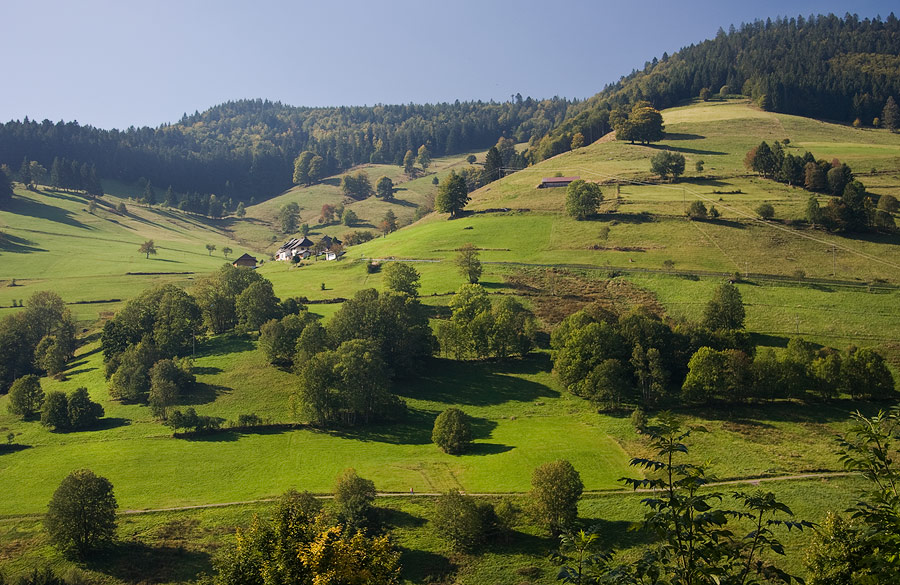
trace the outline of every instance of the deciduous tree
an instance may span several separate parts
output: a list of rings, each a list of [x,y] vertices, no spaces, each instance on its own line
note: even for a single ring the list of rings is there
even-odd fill
[[[438,212],[445,213],[450,213],[451,218],[457,217],[470,199],[465,180],[462,176],[458,175],[455,171],[451,172],[440,185],[438,191],[435,201],[435,208]]]
[[[402,262],[389,262],[384,268],[382,272],[385,285],[391,290],[407,294],[413,297],[418,297],[418,290],[421,286],[419,281],[420,275],[416,269],[410,264]]]
[[[61,483],[51,498],[44,522],[52,542],[63,551],[82,558],[98,548],[113,541],[116,530],[116,510],[118,506],[113,491],[113,486],[106,478],[96,475],[87,468],[71,472]]]
[[[571,526],[577,517],[577,505],[584,488],[580,475],[568,460],[559,460],[543,464],[534,469],[531,481],[532,488],[529,494],[532,513],[537,522],[555,536]]]
[[[456,257],[455,262],[461,275],[466,278],[469,283],[474,284],[478,282],[482,273],[482,267],[477,249],[472,243],[467,243],[458,249],[458,253]]]
[[[38,376],[31,374],[18,379],[13,383],[9,391],[9,400],[7,408],[10,413],[25,418],[33,417],[41,412],[44,400],[44,393],[41,387]]]
[[[149,260],[149,255],[157,255],[157,250],[153,240],[146,240],[139,248],[139,253],[145,253],[145,258]]]
[[[596,214],[603,198],[601,189],[598,184],[578,179],[568,185],[566,195],[566,210],[568,215],[578,220],[584,220]]]
[[[456,408],[448,408],[437,416],[434,423],[432,435],[432,442],[438,446],[441,450],[449,454],[456,455],[463,453],[470,447],[472,440],[471,426],[467,416],[460,410]]]

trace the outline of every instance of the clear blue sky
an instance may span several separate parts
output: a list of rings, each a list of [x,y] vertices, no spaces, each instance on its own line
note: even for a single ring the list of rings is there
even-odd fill
[[[717,28],[768,17],[854,12],[861,17],[887,16],[897,5],[886,1],[693,1],[481,0],[411,1],[331,0],[257,1],[4,0],[0,50],[6,64],[0,98],[0,121],[23,118],[65,120],[107,128],[162,124],[228,100],[257,97],[308,106],[504,99],[515,93],[538,98],[558,96],[586,98],[654,57],[715,36]]]

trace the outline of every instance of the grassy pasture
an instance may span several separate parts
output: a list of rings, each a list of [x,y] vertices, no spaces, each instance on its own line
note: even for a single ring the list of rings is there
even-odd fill
[[[0,212],[0,304],[0,314],[10,309],[13,300],[21,300],[40,290],[52,290],[59,293],[66,302],[78,304],[71,307],[78,320],[94,321],[100,313],[114,311],[121,303],[110,299],[125,300],[154,285],[172,282],[185,285],[197,276],[213,271],[226,261],[221,252],[222,247],[233,247],[232,259],[251,249],[238,245],[218,222],[161,208],[148,208],[126,201],[128,213],[122,216],[112,209],[121,200],[112,196],[103,197],[95,214],[87,212],[88,200],[78,194],[57,192],[46,189],[35,192],[16,189],[12,203]],[[159,253],[147,259],[137,248],[148,239],[154,240]],[[205,248],[206,243],[217,245],[217,251],[211,256]],[[7,286],[16,278],[16,287]]]
[[[248,525],[254,516],[269,518],[273,505],[262,503],[230,507],[120,516],[118,536],[121,542],[110,552],[77,568],[50,546],[37,517],[0,521],[0,563],[8,577],[30,572],[31,568],[48,566],[61,573],[74,570],[85,577],[116,583],[135,583],[150,580],[157,583],[177,583],[192,580],[201,572],[211,573],[213,557],[221,547],[232,542],[234,529]],[[555,582],[557,567],[549,561],[548,555],[555,547],[555,541],[526,523],[518,525],[509,542],[495,544],[482,555],[457,555],[450,552],[431,524],[433,503],[430,499],[393,497],[378,500],[397,545],[402,549],[403,583],[417,583],[455,573],[454,582],[464,585],[518,585],[527,577],[529,583],[550,585]],[[590,496],[581,501],[579,515],[584,526],[598,525],[603,546],[631,555],[649,539],[646,535],[628,530],[630,525],[643,516],[640,494]],[[773,491],[790,506],[798,518],[820,522],[828,509],[843,509],[853,502],[851,493],[862,485],[852,477],[831,479],[768,483],[761,487]],[[803,557],[809,532],[778,533],[787,550],[781,565],[793,573],[803,575]],[[750,492],[754,486],[744,486]]]

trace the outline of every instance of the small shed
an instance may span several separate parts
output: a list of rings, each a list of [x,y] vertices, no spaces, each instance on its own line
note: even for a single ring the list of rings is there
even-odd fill
[[[233,262],[233,266],[238,267],[245,267],[256,268],[257,264],[257,259],[249,254],[245,253]]]
[[[577,176],[572,177],[546,177],[542,178],[541,182],[536,188],[540,188],[567,187],[571,182],[581,179]]]

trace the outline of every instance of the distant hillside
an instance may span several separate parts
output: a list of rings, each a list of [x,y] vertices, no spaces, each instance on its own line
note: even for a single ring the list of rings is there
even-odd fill
[[[885,19],[862,19],[849,14],[842,18],[834,15],[790,18],[745,23],[726,32],[721,29],[715,38],[654,60],[580,105],[569,119],[539,142],[532,145],[532,160],[542,160],[568,150],[575,134],[581,132],[588,144],[607,132],[610,111],[647,99],[658,109],[670,107],[686,99],[696,98],[704,88],[714,95],[724,90],[726,94],[745,94],[765,110],[851,123],[858,118],[862,125],[871,125],[875,117],[880,117],[887,98],[900,99],[900,21],[892,13]]]
[[[325,174],[334,174],[358,164],[371,163],[400,164],[407,150],[415,150],[426,144],[434,157],[490,148],[502,135],[520,142],[544,135],[562,121],[573,103],[565,99],[537,100],[517,96],[509,102],[461,102],[425,105],[312,108],[294,107],[266,100],[232,101],[183,118],[177,124],[121,130],[104,130],[71,122],[10,121],[0,126],[0,162],[17,171],[26,156],[49,169],[56,156],[96,165],[101,178],[132,182],[145,177],[158,189],[164,190],[170,185],[179,193],[215,193],[219,198],[241,200],[264,199],[292,186],[293,159],[303,150],[313,151],[325,158]]]

